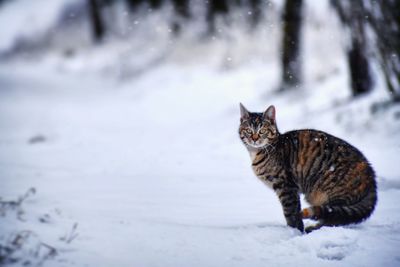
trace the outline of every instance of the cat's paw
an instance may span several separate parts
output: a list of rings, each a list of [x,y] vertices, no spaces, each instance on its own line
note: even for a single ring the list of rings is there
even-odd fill
[[[298,223],[296,228],[301,232],[304,233],[304,225],[302,220],[300,220],[299,223]]]
[[[305,233],[307,233],[307,234],[315,230],[316,230],[320,229],[323,225],[319,223],[315,225],[313,225],[307,226],[305,229]]]
[[[289,226],[297,229],[301,232],[303,233],[304,231],[304,224],[302,220],[298,217],[294,217],[292,220],[288,220],[288,224]]]

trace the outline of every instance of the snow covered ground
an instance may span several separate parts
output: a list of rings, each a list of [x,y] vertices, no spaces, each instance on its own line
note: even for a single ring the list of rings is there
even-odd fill
[[[3,201],[15,199],[32,187],[37,190],[36,194],[28,197],[16,211],[8,210],[0,219],[0,244],[4,244],[23,229],[35,232],[18,253],[38,263],[32,251],[42,242],[56,248],[58,256],[44,262],[44,266],[194,266],[385,266],[400,266],[400,208],[397,203],[400,198],[400,166],[397,161],[400,150],[400,106],[372,114],[370,104],[389,98],[378,79],[375,93],[348,103],[347,75],[341,43],[331,41],[338,37],[337,25],[330,25],[330,33],[312,28],[310,21],[305,31],[305,84],[301,91],[277,95],[279,71],[274,44],[266,48],[256,45],[266,57],[256,57],[248,47],[254,40],[233,42],[219,41],[194,44],[187,40],[166,45],[167,57],[159,57],[156,52],[140,54],[139,60],[146,69],[134,75],[122,77],[109,70],[108,58],[116,58],[125,63],[118,51],[126,53],[121,44],[108,44],[68,59],[50,53],[41,59],[17,59],[0,63],[0,195]],[[250,168],[250,159],[237,134],[240,101],[251,110],[261,111],[271,104],[277,107],[277,119],[281,132],[302,128],[314,128],[326,131],[348,141],[364,152],[379,176],[379,200],[375,213],[363,224],[348,227],[326,228],[304,235],[286,226],[279,202],[275,194],[256,179]],[[47,254],[45,246],[39,253]]]

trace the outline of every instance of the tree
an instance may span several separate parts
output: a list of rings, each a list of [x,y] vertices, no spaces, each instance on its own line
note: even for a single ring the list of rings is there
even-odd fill
[[[286,1],[282,18],[283,22],[283,29],[282,52],[281,62],[282,64],[282,79],[281,90],[283,91],[294,88],[296,86],[301,82],[301,64],[299,54],[300,48],[300,44],[302,17],[302,8],[303,0],[286,0]]]
[[[136,11],[137,7],[141,5],[146,1],[144,0],[126,0],[129,7],[132,11]]]
[[[351,44],[347,52],[347,57],[351,80],[351,87],[353,96],[358,96],[371,91],[373,84],[369,63],[367,56],[367,50],[364,18],[366,16],[363,3],[362,1],[332,0],[331,2],[341,21],[349,30],[350,34]]]
[[[387,88],[391,94],[394,102],[400,102],[400,22],[400,0],[374,1],[370,0],[366,2],[369,4],[365,6],[365,12],[367,16],[369,24],[373,30],[376,40],[377,51],[378,57],[384,76]]]
[[[188,0],[172,0],[173,5],[176,13],[180,16],[187,18],[191,17],[190,16],[189,8],[189,4]]]
[[[349,28],[352,41],[352,46],[349,52],[349,65],[351,70],[352,86],[353,95],[358,95],[370,91],[373,85],[370,73],[369,63],[366,54],[368,49],[375,51],[378,57],[386,85],[392,96],[392,100],[397,102],[400,101],[400,35],[400,1],[396,0],[378,1],[373,0],[357,1],[331,0],[332,4],[344,25]],[[374,46],[366,47],[367,41],[366,30],[371,30],[375,40]]]
[[[162,0],[148,0],[151,8],[156,9],[160,8],[162,4]]]
[[[253,27],[257,25],[260,22],[262,15],[261,1],[259,0],[249,0],[250,7],[251,13],[251,22]]]
[[[89,15],[92,27],[93,39],[94,37],[95,42],[100,42],[103,40],[105,33],[105,28],[103,20],[101,15],[100,4],[98,0],[89,0]]]
[[[172,27],[175,34],[179,34],[181,30],[181,25],[184,20],[188,20],[190,18],[189,1],[187,0],[172,0],[174,10],[177,15],[173,23]]]
[[[227,15],[229,11],[229,7],[227,1],[228,0],[209,0],[208,8],[206,17],[209,29],[209,33],[213,34],[214,32],[215,34],[215,25],[216,15],[225,16]]]
[[[140,6],[145,4],[152,9],[159,9],[163,4],[163,0],[126,0],[127,3],[131,11],[137,11],[137,8]],[[101,0],[104,1],[109,1],[114,2],[118,0]]]

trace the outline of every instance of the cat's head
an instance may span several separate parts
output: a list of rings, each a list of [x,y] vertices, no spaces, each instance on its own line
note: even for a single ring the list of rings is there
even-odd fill
[[[273,106],[268,107],[265,112],[261,113],[249,112],[240,102],[240,111],[241,115],[240,122],[239,133],[240,137],[244,144],[250,147],[257,148],[261,148],[269,145],[275,143],[279,135],[279,132],[277,128],[275,117],[275,107]]]

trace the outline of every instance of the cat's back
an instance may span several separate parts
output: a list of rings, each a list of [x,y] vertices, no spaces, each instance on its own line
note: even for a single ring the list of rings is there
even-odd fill
[[[281,141],[285,144],[283,145],[287,147],[298,155],[299,161],[303,162],[307,161],[307,158],[321,156],[325,154],[329,154],[336,153],[340,154],[340,157],[348,159],[353,158],[356,160],[366,160],[362,153],[356,148],[347,142],[339,138],[322,131],[311,129],[303,129],[301,130],[297,130],[291,131],[286,133],[281,136]]]
[[[286,165],[298,180],[303,192],[308,192],[317,184],[323,183],[327,187],[337,184],[341,179],[342,183],[358,180],[367,182],[370,186],[375,187],[375,175],[372,168],[364,156],[358,149],[341,139],[327,133],[317,130],[308,129],[304,130],[298,130],[287,132],[281,136],[281,141],[284,148],[284,157]]]

